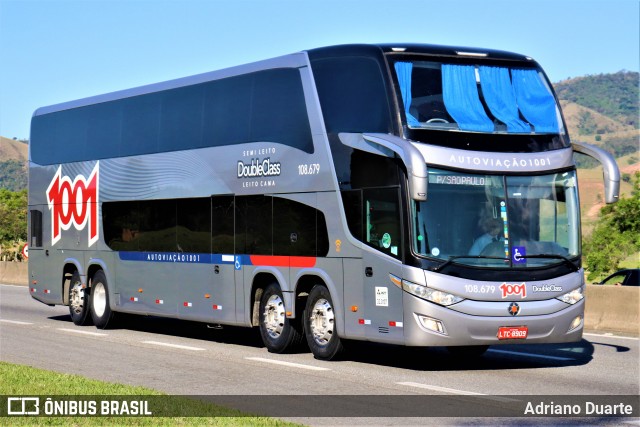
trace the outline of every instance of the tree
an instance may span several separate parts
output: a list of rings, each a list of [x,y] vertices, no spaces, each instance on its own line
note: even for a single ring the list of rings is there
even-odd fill
[[[621,198],[617,203],[603,207],[600,212],[600,216],[590,237],[584,241],[585,265],[589,271],[588,279],[593,281],[619,269],[620,262],[634,253],[640,250],[640,172],[636,172],[634,179],[634,186],[630,198]]]
[[[25,242],[27,238],[27,208],[28,204],[27,197],[27,190],[24,190],[16,192],[5,189],[0,189],[0,253],[5,252],[9,252],[2,254],[4,258],[14,259],[19,250],[19,246]]]

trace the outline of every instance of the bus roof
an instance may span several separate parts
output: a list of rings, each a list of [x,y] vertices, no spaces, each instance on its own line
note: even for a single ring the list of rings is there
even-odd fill
[[[534,61],[530,57],[516,53],[498,50],[473,47],[451,46],[426,44],[404,43],[386,43],[384,44],[350,44],[331,46],[308,50],[309,54],[316,57],[329,56],[333,54],[338,54],[355,53],[366,54],[376,50],[382,53],[400,53],[430,55],[444,57],[481,57],[491,59],[518,61]]]

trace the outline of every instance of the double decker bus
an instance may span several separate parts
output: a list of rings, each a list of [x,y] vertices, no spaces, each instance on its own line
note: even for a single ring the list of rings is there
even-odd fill
[[[306,342],[316,359],[332,359],[343,350],[343,340],[362,340],[411,346],[446,346],[454,353],[479,354],[495,344],[573,342],[583,337],[584,294],[578,189],[573,153],[578,151],[598,159],[604,166],[605,198],[610,204],[618,198],[619,172],[611,155],[596,147],[571,142],[552,86],[535,60],[519,54],[485,49],[403,44],[399,45],[345,45],[315,49],[246,65],[37,109],[31,123],[29,198],[30,296],[48,305],[67,304],[74,324],[106,328],[119,312],[258,328],[269,352],[285,352]]]

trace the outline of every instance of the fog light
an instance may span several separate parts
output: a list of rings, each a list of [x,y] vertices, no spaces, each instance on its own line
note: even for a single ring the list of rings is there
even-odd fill
[[[422,326],[427,329],[432,331],[443,335],[447,335],[444,329],[443,323],[439,320],[428,317],[422,315],[418,315],[418,318]]]
[[[582,315],[578,315],[580,316],[575,317],[571,323],[570,327],[568,331],[569,332],[579,327],[582,323]]]

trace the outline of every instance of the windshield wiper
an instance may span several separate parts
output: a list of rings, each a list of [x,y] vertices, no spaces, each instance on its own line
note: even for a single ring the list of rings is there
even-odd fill
[[[505,261],[509,261],[509,258],[504,258],[491,256],[475,255],[474,256],[468,255],[461,255],[459,256],[452,256],[442,264],[438,266],[433,268],[432,271],[437,272],[441,271],[443,269],[447,266],[453,263],[455,260],[463,258],[472,259],[492,259]]]
[[[533,259],[537,258],[540,259],[559,259],[563,260],[565,264],[569,265],[574,272],[578,272],[579,268],[568,258],[562,255],[556,254],[537,254],[533,255],[521,255],[520,257],[524,259],[530,258]]]

